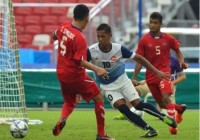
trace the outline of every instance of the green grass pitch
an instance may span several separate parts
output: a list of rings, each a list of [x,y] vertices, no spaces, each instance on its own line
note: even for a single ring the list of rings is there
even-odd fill
[[[60,111],[28,111],[28,117],[31,119],[38,119],[43,121],[43,124],[39,125],[29,125],[29,130],[27,136],[22,140],[95,140],[96,136],[96,121],[94,112],[91,108],[91,110],[75,110],[69,118],[65,127],[60,135],[55,138],[52,134],[52,129],[57,121],[59,117]],[[144,119],[159,132],[159,135],[152,139],[157,140],[199,140],[199,110],[187,110],[184,115],[184,121],[178,125],[178,130],[179,130],[177,135],[171,135],[168,130],[168,126],[156,118],[145,113]],[[106,128],[108,135],[113,137],[117,140],[141,140],[140,135],[144,134],[144,131],[125,120],[113,120],[114,116],[119,114],[119,112],[115,110],[106,110]],[[14,140],[10,134],[9,129],[9,125],[0,125],[0,140]]]

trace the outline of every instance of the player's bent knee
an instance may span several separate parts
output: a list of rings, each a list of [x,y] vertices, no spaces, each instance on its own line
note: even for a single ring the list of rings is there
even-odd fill
[[[138,99],[136,99],[132,101],[131,102],[132,106],[136,107],[134,106],[137,106],[141,101],[139,97]]]
[[[143,108],[145,105],[143,104],[146,104],[141,101],[134,106],[136,110],[143,110]]]
[[[124,99],[120,99],[116,101],[113,105],[116,109],[117,108],[122,105],[125,104],[126,106],[126,100]]]

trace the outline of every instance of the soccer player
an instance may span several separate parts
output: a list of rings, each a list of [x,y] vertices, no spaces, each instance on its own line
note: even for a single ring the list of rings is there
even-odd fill
[[[186,81],[186,76],[183,70],[180,66],[178,61],[175,57],[171,56],[170,55],[170,60],[171,76],[171,81],[173,89],[173,94],[171,96],[172,101],[175,103],[176,103],[175,95],[176,91],[176,88],[177,84],[178,84],[184,81],[185,79]],[[178,121],[178,118],[182,118],[180,117],[177,118]]]
[[[170,55],[170,60],[171,76],[171,81],[172,85],[173,93],[171,96],[171,100],[175,103],[176,103],[175,95],[176,91],[176,85],[182,82],[186,79],[186,76],[183,70],[180,66],[178,61],[175,57],[171,56]],[[175,115],[177,121],[179,124],[182,120],[182,117],[177,113],[177,115]],[[158,109],[163,110],[159,108],[159,107],[158,105]]]
[[[143,103],[140,98],[131,81],[128,77],[125,72],[125,64],[121,60],[125,58],[133,59],[145,66],[146,68],[151,70],[158,78],[163,79],[168,77],[168,74],[161,72],[156,69],[145,59],[139,55],[136,54],[119,44],[110,42],[112,36],[111,27],[107,24],[100,24],[97,28],[97,35],[98,43],[94,44],[88,48],[88,61],[102,68],[104,68],[109,72],[108,77],[103,78],[99,78],[99,76],[95,73],[97,81],[100,83],[100,87],[109,101],[110,101],[114,108],[117,108],[130,122],[143,129],[148,131],[141,137],[153,137],[158,135],[157,131],[149,125],[141,118],[129,110],[126,104],[126,99],[138,110],[142,110],[158,118],[165,123],[172,127],[176,128],[176,123],[174,119],[165,115],[161,113],[152,105],[148,103]]]
[[[97,135],[96,140],[114,140],[114,138],[108,137],[105,131],[104,127],[105,123],[104,114],[105,114],[104,110],[104,106],[103,97],[97,85],[89,76],[86,72],[84,68],[89,69],[94,71],[99,77],[103,78],[107,77],[107,71],[104,69],[91,64],[91,63],[87,62],[87,46],[85,38],[82,33],[82,31],[86,26],[88,22],[89,18],[89,10],[87,6],[80,4],[75,7],[73,13],[73,21],[71,24],[67,23],[62,23],[53,34],[53,39],[58,41],[59,44],[58,49],[58,54],[57,67],[56,72],[60,83],[63,99],[64,97],[64,102],[62,107],[60,119],[55,126],[53,130],[53,135],[58,136],[65,125],[66,121],[69,116],[73,111],[76,106],[77,102],[77,94],[80,94],[83,99],[88,102],[93,98],[95,105],[95,111],[97,123]]]
[[[182,82],[186,79],[186,76],[182,68],[181,69],[177,59],[175,57],[171,56],[170,57],[170,61],[171,75],[171,79],[173,87],[173,93],[171,97],[172,101],[175,102],[176,102],[175,96],[176,90],[176,85]],[[145,80],[141,80],[140,82],[139,80],[139,85],[135,86],[135,88],[140,96],[145,96],[149,93],[151,93]],[[135,110],[135,109],[131,104],[127,102],[127,104],[132,112],[135,112],[137,115],[142,116],[143,112],[139,111],[140,110]],[[116,120],[120,120],[127,119],[121,114],[116,116],[113,118]],[[161,112],[166,113],[166,110],[158,108],[160,107],[158,106],[157,105],[158,109],[158,110],[163,111]]]
[[[164,33],[161,32],[160,29],[162,25],[162,16],[161,14],[157,12],[153,12],[150,16],[149,25],[150,32],[144,35],[141,39],[138,44],[138,47],[136,53],[144,57],[154,66],[159,70],[161,71],[170,73],[170,49],[174,50],[176,54],[179,64],[182,69],[186,69],[188,66],[188,64],[184,62],[184,59],[182,53],[179,48],[180,43],[175,38],[168,34]],[[186,105],[179,105],[172,102],[171,98],[170,98],[172,93],[173,93],[171,80],[164,79],[160,79],[155,76],[154,73],[147,69],[146,72],[146,81],[151,92],[154,98],[158,104],[160,108],[163,108],[167,110],[168,115],[174,118],[175,118],[175,109],[177,112],[176,119],[177,123],[180,123],[182,119],[182,115],[183,113],[186,109]],[[135,70],[133,75],[132,82],[136,84],[137,86],[137,81],[135,80],[142,67],[142,65],[138,63],[136,63]],[[169,131],[170,129],[171,134],[177,134],[177,128],[170,127]]]

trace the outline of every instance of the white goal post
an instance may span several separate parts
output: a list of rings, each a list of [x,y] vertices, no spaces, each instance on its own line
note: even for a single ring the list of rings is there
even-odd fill
[[[21,73],[19,57],[19,53],[17,39],[15,24],[15,18],[13,14],[13,11],[12,0],[1,0],[0,3],[0,124],[6,123],[14,120],[19,119],[27,120],[26,106],[25,101],[24,87]]]

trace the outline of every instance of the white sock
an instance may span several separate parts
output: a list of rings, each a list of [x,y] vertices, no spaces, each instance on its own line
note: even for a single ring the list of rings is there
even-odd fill
[[[165,109],[161,109],[161,111],[162,113],[167,114],[167,110]]]
[[[133,107],[130,108],[131,112],[135,112],[136,109]]]

